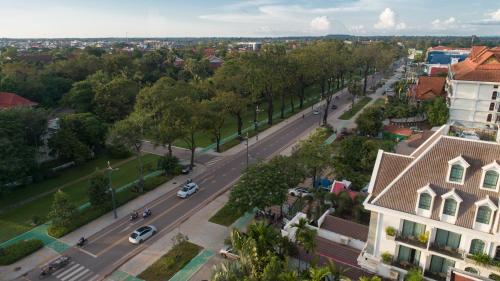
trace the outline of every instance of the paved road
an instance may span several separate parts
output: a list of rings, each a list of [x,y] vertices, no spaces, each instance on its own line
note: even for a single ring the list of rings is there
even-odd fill
[[[89,243],[82,248],[72,247],[63,253],[72,257],[73,263],[69,266],[56,272],[45,280],[56,280],[67,281],[102,280],[120,266],[143,250],[163,235],[173,230],[181,223],[186,220],[193,214],[229,188],[239,177],[247,164],[246,150],[244,150],[234,155],[225,157],[220,161],[212,162],[204,173],[192,179],[202,188],[188,199],[181,199],[176,196],[176,190],[167,193],[147,205],[153,211],[153,216],[147,219],[129,222],[127,217],[118,219],[115,223],[101,230],[89,238]],[[250,164],[273,156],[292,144],[302,135],[311,128],[318,126],[318,116],[310,113],[301,118],[291,121],[271,135],[257,142],[249,147],[249,160]],[[133,245],[128,242],[128,236],[134,229],[147,224],[154,224],[160,232],[140,245]],[[41,270],[37,268],[22,278],[36,281]],[[349,98],[339,98],[336,103],[340,110],[349,103]]]

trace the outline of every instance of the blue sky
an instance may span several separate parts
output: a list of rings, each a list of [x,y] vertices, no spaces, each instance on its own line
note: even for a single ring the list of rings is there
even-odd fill
[[[0,0],[0,37],[125,37],[173,37],[196,36],[269,36],[344,34],[367,35],[500,35],[500,0],[327,0],[250,0],[240,1],[218,0],[134,0],[88,0],[84,1],[68,0]]]

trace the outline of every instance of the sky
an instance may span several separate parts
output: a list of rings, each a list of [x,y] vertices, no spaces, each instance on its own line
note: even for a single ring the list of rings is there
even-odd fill
[[[331,34],[374,35],[461,35],[500,36],[500,0],[246,0],[240,1],[218,0],[89,0],[82,1],[72,0],[0,0],[0,37],[17,38],[109,37],[220,37],[239,36],[243,37],[316,36]]]

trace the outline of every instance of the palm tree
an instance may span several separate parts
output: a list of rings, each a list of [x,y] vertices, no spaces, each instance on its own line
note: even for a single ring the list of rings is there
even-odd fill
[[[328,266],[325,266],[321,267],[312,267],[309,269],[309,273],[310,281],[325,281],[327,277],[331,274],[330,270]]]
[[[300,280],[297,272],[295,271],[286,271],[281,273],[278,278],[279,281],[296,281]]]
[[[247,235],[255,240],[257,246],[258,254],[263,256],[266,255],[267,251],[274,251],[274,246],[278,244],[280,236],[275,229],[271,226],[262,221],[261,222],[257,222],[249,225],[247,229]]]
[[[359,280],[360,281],[382,281],[382,279],[378,276],[375,275],[370,277],[364,276],[360,277]]]
[[[245,275],[244,271],[242,269],[241,265],[237,262],[224,262],[215,266],[214,267],[214,268],[212,276],[211,281],[235,281],[242,280],[242,279]]]
[[[345,280],[349,280],[349,279],[346,275],[346,274],[349,270],[349,268],[346,268],[339,266],[334,262],[330,260],[329,260],[326,266],[328,267],[330,272],[332,276],[332,279],[336,281]]]
[[[307,253],[312,252],[314,252],[316,245],[315,241],[316,231],[308,227],[308,223],[306,219],[304,218],[300,218],[299,222],[292,226],[296,228],[295,235],[295,240],[296,244],[300,244],[306,251]],[[299,264],[299,271],[301,266],[300,252],[298,256]]]

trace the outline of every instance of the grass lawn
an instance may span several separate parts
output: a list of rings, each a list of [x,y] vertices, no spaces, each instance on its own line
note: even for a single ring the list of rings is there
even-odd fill
[[[180,270],[193,258],[202,250],[202,247],[187,241],[183,241],[174,247],[157,261],[140,274],[138,278],[148,281],[167,281]]]
[[[15,236],[32,228],[31,220],[35,216],[39,217],[42,221],[46,221],[46,217],[49,211],[53,198],[53,193],[50,193],[20,207],[10,209],[0,214],[0,242],[5,241]],[[119,166],[120,169],[112,173],[112,185],[116,188],[124,185],[137,179],[138,175],[137,160],[133,159]],[[89,183],[89,178],[74,182],[63,189],[70,197],[75,205],[78,206],[88,201],[87,193],[87,187]],[[145,166],[151,165],[156,168],[156,162],[159,156],[150,154],[142,155]],[[99,163],[103,166],[107,159],[102,159]],[[95,167],[87,169],[87,173],[94,171]],[[77,178],[68,178],[64,177],[68,180],[72,180]],[[72,173],[78,174],[76,171]]]
[[[385,99],[383,98],[379,98],[371,105],[377,107],[384,106],[385,104]]]
[[[222,129],[222,138],[224,138],[234,134],[237,132],[237,123],[235,117],[231,115],[227,117],[224,127]],[[205,147],[215,142],[215,139],[209,134],[205,132],[200,132],[195,135],[197,147]],[[249,108],[242,116],[243,120],[243,128],[253,126],[253,109]],[[317,96],[319,100],[319,93],[320,91],[318,85],[314,85],[307,88],[305,92],[305,98],[307,99],[311,97]],[[263,103],[259,106],[260,112],[258,115],[258,120],[261,121],[267,120],[267,103]],[[280,102],[279,97],[276,97],[274,101],[274,112],[275,114],[280,112]],[[173,145],[186,148],[188,148],[183,140],[176,140]],[[304,108],[306,108],[312,104],[319,101],[315,99],[304,103]],[[297,111],[301,109],[298,109],[299,101],[298,97],[294,96],[294,102],[296,110]],[[287,98],[285,104],[286,108],[290,108],[290,99]],[[258,131],[260,131],[262,126],[260,126]],[[276,121],[280,119],[277,117]]]
[[[372,98],[365,96],[364,97],[357,101],[351,109],[343,113],[343,114],[338,118],[344,120],[348,120],[352,118],[358,112],[369,103],[372,99]]]
[[[210,222],[218,224],[225,226],[229,226],[233,223],[244,214],[232,208],[227,204],[226,204],[215,214],[209,219]]]

